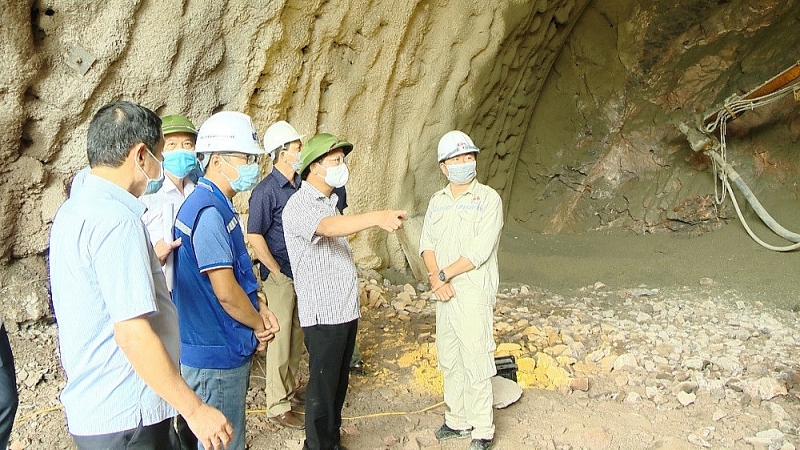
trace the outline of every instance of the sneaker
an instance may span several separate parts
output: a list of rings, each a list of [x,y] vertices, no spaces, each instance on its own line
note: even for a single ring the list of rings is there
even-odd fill
[[[434,432],[435,436],[438,441],[443,441],[455,438],[461,439],[470,437],[471,433],[471,429],[461,430],[456,430],[451,428],[444,423],[439,429]]]
[[[493,439],[473,439],[469,447],[469,450],[488,450],[492,447],[493,443]]]
[[[359,360],[353,364],[349,367],[349,371],[354,374],[359,375],[367,375],[367,370],[363,361],[364,360]]]

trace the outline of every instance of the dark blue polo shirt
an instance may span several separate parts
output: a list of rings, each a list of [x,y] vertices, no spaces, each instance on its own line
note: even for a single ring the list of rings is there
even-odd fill
[[[293,276],[284,237],[282,215],[283,209],[291,195],[295,193],[300,186],[301,178],[297,173],[294,177],[294,187],[289,181],[279,170],[273,168],[272,172],[265,177],[253,190],[249,202],[249,215],[247,225],[247,232],[261,234],[264,238],[271,253],[279,265],[283,274],[291,278]],[[269,271],[264,264],[259,264],[260,279],[264,280],[269,276]]]

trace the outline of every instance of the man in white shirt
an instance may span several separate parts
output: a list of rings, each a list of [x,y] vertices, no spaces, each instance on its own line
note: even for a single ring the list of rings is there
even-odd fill
[[[193,123],[183,115],[169,115],[162,118],[162,131],[164,136],[163,165],[165,177],[163,186],[154,194],[143,195],[139,199],[148,208],[142,217],[157,255],[165,270],[168,288],[172,291],[172,279],[170,259],[171,250],[181,243],[172,241],[172,230],[178,210],[185,199],[194,189],[195,184],[190,175],[198,166],[195,154],[195,146],[197,131]]]
[[[171,425],[173,416],[180,412],[206,449],[223,449],[233,437],[232,426],[221,412],[203,403],[181,377],[178,368],[179,338],[177,313],[166,287],[164,277],[141,219],[145,208],[136,197],[159,190],[163,181],[161,120],[150,110],[134,103],[123,101],[105,105],[93,117],[88,129],[87,150],[91,171],[55,215],[50,236],[50,276],[53,306],[58,323],[59,350],[67,381],[61,394],[70,433],[79,449],[171,448],[175,437]]]

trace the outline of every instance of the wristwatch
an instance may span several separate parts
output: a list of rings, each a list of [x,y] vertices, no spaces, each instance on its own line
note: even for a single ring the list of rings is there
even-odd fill
[[[438,274],[438,277],[440,281],[445,282],[447,279],[446,275],[444,271],[445,270],[440,270]]]

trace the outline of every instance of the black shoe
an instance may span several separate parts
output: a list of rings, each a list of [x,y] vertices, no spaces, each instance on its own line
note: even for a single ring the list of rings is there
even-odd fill
[[[434,432],[435,436],[439,442],[444,441],[456,438],[461,439],[470,437],[471,433],[471,429],[461,430],[456,430],[451,428],[444,423],[439,429]]]
[[[364,360],[360,360],[350,366],[349,371],[352,373],[359,375],[365,375],[367,372],[365,365],[363,361]]]
[[[473,439],[469,447],[469,450],[488,450],[492,448],[493,443],[493,439]]]

